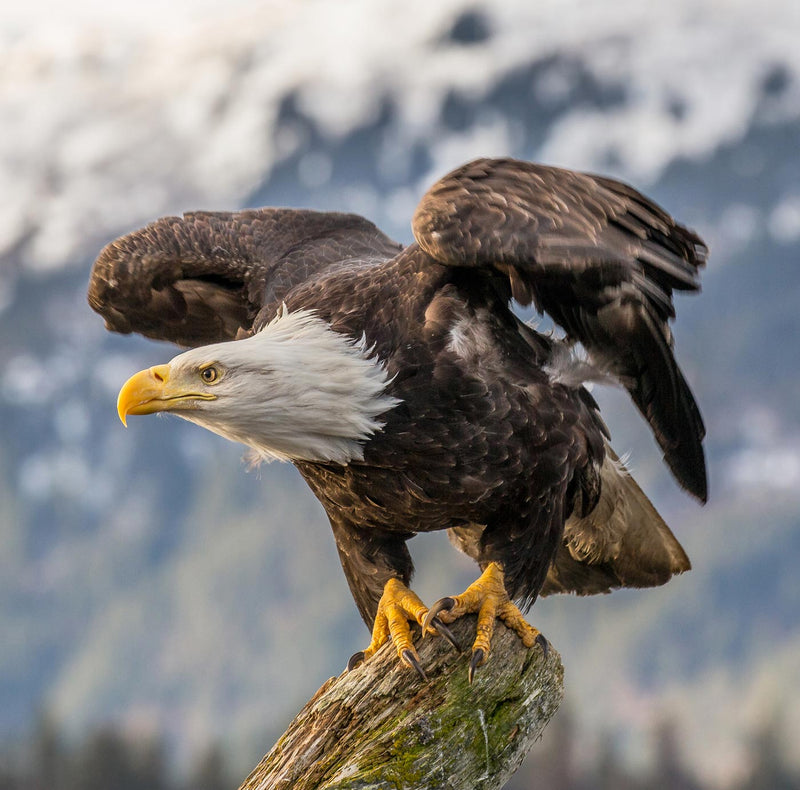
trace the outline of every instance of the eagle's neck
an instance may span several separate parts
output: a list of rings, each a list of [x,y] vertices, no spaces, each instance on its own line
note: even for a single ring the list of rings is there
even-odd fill
[[[249,338],[219,345],[218,359],[231,371],[229,382],[221,382],[213,407],[180,415],[225,437],[245,444],[254,450],[258,459],[347,463],[363,459],[365,442],[383,427],[382,415],[400,402],[385,392],[389,379],[384,367],[362,340],[356,341],[331,329],[329,324],[308,311],[288,312],[284,310],[259,333]],[[231,387],[228,395],[222,388],[226,383]]]

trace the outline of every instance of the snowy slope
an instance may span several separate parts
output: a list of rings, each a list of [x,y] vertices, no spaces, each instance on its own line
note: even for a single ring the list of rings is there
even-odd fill
[[[388,98],[396,115],[378,165],[389,170],[403,166],[403,154],[422,142],[431,155],[429,179],[472,156],[531,149],[523,122],[485,106],[468,129],[448,129],[442,122],[442,108],[451,96],[478,105],[510,75],[536,61],[544,65],[528,96],[546,117],[570,101],[536,144],[537,155],[548,162],[587,169],[609,167],[640,182],[654,179],[674,158],[702,156],[743,135],[762,99],[762,84],[778,68],[787,75],[789,93],[771,113],[796,117],[800,110],[800,51],[796,45],[797,10],[784,0],[766,0],[755,17],[750,2],[668,3],[649,7],[633,0],[596,4],[572,0],[477,5],[460,0],[435,3],[388,1],[234,3],[222,16],[206,2],[194,6],[185,1],[165,10],[149,3],[127,17],[93,2],[80,14],[29,3],[5,21],[0,54],[0,180],[13,197],[0,219],[0,252],[23,247],[25,263],[36,269],[79,265],[100,239],[152,216],[197,205],[236,206],[282,159],[305,143],[300,134],[272,132],[288,97],[325,135],[337,139],[375,120]],[[614,109],[574,100],[580,79],[591,79],[607,90]],[[447,38],[460,14],[474,14],[481,7],[476,42]],[[298,175],[317,186],[330,164],[315,167],[313,158]]]

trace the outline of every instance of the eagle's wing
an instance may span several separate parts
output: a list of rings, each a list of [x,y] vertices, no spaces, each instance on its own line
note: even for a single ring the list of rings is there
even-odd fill
[[[92,269],[88,298],[91,306],[105,318],[107,329],[123,333],[136,332],[155,339],[168,340],[183,346],[195,346],[230,340],[253,331],[271,317],[289,290],[325,267],[344,261],[380,260],[394,257],[401,248],[368,221],[358,215],[288,209],[259,209],[236,212],[192,212],[180,217],[164,217],[105,246]]]
[[[412,222],[418,245],[437,261],[454,266],[492,267],[508,276],[513,297],[522,304],[535,303],[587,349],[588,353],[622,382],[649,423],[679,483],[704,502],[707,490],[703,445],[704,427],[694,398],[673,357],[669,320],[674,317],[672,290],[699,290],[698,268],[704,264],[707,250],[699,236],[676,223],[666,212],[631,187],[610,179],[507,159],[481,159],[457,169],[436,183],[421,200]]]

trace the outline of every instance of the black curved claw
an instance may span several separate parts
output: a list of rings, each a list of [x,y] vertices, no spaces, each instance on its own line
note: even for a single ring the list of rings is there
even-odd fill
[[[351,656],[347,663],[347,670],[351,671],[361,664],[365,660],[364,651],[358,651]]]
[[[455,605],[455,600],[451,597],[444,597],[435,602],[431,608],[430,608],[422,622],[422,629],[423,635],[426,633],[435,617],[436,618],[438,614],[444,611],[450,611]]]
[[[481,648],[476,648],[473,652],[468,673],[468,679],[470,684],[472,684],[474,676],[475,670],[484,663],[485,657],[485,651]]]
[[[410,666],[414,668],[420,676],[422,680],[427,681],[427,677],[415,654],[411,650],[406,648],[402,651],[401,656],[402,660]]]
[[[535,639],[535,643],[539,645],[542,649],[544,658],[547,659],[549,652],[549,643],[547,639],[540,633]]]
[[[431,621],[432,627],[456,649],[460,653],[462,652],[462,648],[455,638],[452,632],[438,617],[434,617]]]

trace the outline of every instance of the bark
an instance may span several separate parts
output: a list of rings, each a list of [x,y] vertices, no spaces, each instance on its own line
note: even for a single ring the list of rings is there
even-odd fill
[[[472,686],[468,684],[469,649],[460,655],[440,637],[429,637],[416,643],[428,680],[423,682],[414,671],[400,664],[393,648],[388,645],[356,669],[326,682],[293,720],[288,729],[241,786],[240,790],[288,789],[297,790],[408,790],[422,788],[433,790],[488,790],[501,787],[512,775],[559,706],[563,692],[563,670],[560,658],[552,646],[546,658],[539,646],[526,650],[517,636],[498,622],[488,662],[478,669]],[[474,616],[458,620],[451,628],[461,644],[469,646],[476,630]]]

